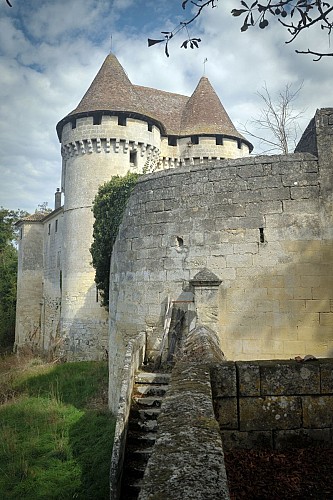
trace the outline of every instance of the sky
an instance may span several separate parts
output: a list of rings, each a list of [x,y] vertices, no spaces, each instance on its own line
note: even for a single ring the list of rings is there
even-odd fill
[[[77,106],[110,50],[117,56],[133,84],[141,85],[191,96],[204,70],[237,129],[257,117],[262,103],[257,94],[266,85],[273,97],[290,83],[295,89],[304,84],[294,104],[295,113],[304,112],[298,122],[303,131],[317,108],[333,106],[333,58],[325,58],[318,62],[313,62],[311,56],[297,55],[295,49],[329,49],[327,35],[319,30],[309,30],[292,44],[285,44],[289,34],[275,21],[265,30],[253,28],[244,33],[239,32],[243,20],[231,16],[230,11],[239,7],[239,0],[219,0],[217,9],[208,8],[190,28],[191,35],[202,39],[199,49],[179,49],[183,39],[182,34],[170,42],[170,58],[165,57],[163,44],[147,47],[147,38],[161,38],[160,32],[170,30],[190,14],[181,10],[181,0],[11,0],[13,7],[9,8],[4,0],[0,1],[0,205],[9,209],[21,209],[33,213],[40,204],[47,202],[49,208],[54,208],[54,193],[60,185],[61,171],[60,145],[55,130],[56,124]],[[261,152],[260,144],[249,138],[254,144],[256,154]]]

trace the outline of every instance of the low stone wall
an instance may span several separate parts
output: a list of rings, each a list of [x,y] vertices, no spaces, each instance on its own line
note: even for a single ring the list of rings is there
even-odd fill
[[[113,448],[112,452],[110,472],[110,500],[117,500],[120,495],[121,480],[126,442],[127,435],[128,421],[131,403],[131,398],[133,390],[135,373],[144,360],[145,354],[145,349],[146,341],[145,334],[142,333],[134,340],[129,343],[126,353],[123,371],[123,376],[121,386],[120,397],[116,423]]]
[[[191,332],[184,344],[183,356],[176,364],[172,372],[171,383],[164,400],[158,422],[158,436],[146,470],[141,491],[138,500],[170,499],[175,500],[229,500],[229,496],[222,444],[218,426],[214,416],[211,388],[209,367],[205,362],[214,361],[222,361],[223,357],[218,345],[218,339],[215,333],[207,328],[200,326]]]
[[[216,417],[220,427],[224,449],[266,447],[276,449],[294,446],[306,446],[318,441],[333,443],[333,359],[319,359],[300,363],[295,360],[236,362],[226,362],[213,366],[211,370],[212,390]]]

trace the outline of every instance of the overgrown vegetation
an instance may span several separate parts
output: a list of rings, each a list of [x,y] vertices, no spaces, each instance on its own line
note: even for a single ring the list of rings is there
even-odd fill
[[[20,210],[14,211],[0,207],[0,320],[0,352],[9,348],[14,344],[15,326],[16,294],[17,266],[17,250],[15,246],[16,235],[14,223],[27,213]]]
[[[57,365],[44,363],[35,359],[21,359],[10,355],[0,360],[0,456],[0,486],[1,498],[8,499],[109,499],[109,471],[114,429],[114,419],[107,409],[107,374],[108,370],[106,362],[86,362]]]
[[[128,172],[124,177],[115,176],[109,181],[100,187],[93,203],[93,211],[95,219],[93,230],[93,236],[94,240],[90,250],[92,255],[92,263],[96,271],[95,276],[95,282],[101,294],[102,300],[102,304],[107,308],[109,303],[109,282],[110,262],[114,243],[116,239],[126,204],[131,192],[136,184],[140,174]]]

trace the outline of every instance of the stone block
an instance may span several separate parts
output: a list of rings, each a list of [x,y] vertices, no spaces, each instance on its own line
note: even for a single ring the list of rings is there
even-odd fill
[[[236,378],[236,366],[234,362],[230,361],[212,366],[211,371],[211,381],[213,398],[230,397],[234,397],[237,395]]]
[[[318,198],[319,196],[319,186],[307,186],[305,187],[291,187],[290,189],[291,199],[296,199],[294,200],[301,199],[307,199]]]
[[[238,390],[240,396],[260,396],[260,371],[259,362],[244,362],[240,361],[236,362],[236,366],[238,377]]]
[[[237,398],[218,398],[214,400],[214,407],[215,417],[219,425],[221,430],[224,429],[238,429],[237,401]]]
[[[332,359],[328,359],[326,360],[320,360],[320,365],[321,387],[321,393],[324,394],[333,394],[333,361]]]
[[[224,451],[227,451],[238,448],[241,449],[273,449],[273,440],[271,431],[248,431],[226,430],[221,430],[221,434],[223,446]]]
[[[320,393],[320,367],[316,361],[304,363],[298,363],[295,361],[287,361],[281,362],[271,361],[260,363],[261,385],[261,395],[282,395],[305,394],[313,394]]]
[[[239,408],[240,430],[244,431],[257,430],[286,429],[300,428],[302,420],[301,397],[291,396],[269,396],[260,398],[252,397],[239,397]]]
[[[318,428],[333,427],[333,396],[329,395],[327,396],[302,396],[303,418],[303,428]]]
[[[278,430],[274,431],[274,446],[276,449],[299,448],[305,448],[311,446],[322,446],[324,442],[329,446],[331,442],[331,429],[326,428],[324,429],[306,429],[284,430]]]

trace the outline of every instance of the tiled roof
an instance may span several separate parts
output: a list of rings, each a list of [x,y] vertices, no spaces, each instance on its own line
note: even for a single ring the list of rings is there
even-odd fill
[[[17,225],[23,222],[42,222],[47,215],[47,213],[40,212],[36,212],[23,218],[16,222]]]
[[[183,110],[189,98],[182,95],[141,86],[134,86],[145,108],[150,110],[150,114],[152,115],[165,126],[166,132],[169,135],[179,135],[182,115]]]
[[[62,126],[74,116],[92,113],[97,111],[124,112],[142,115],[159,123],[163,135],[171,135],[184,136],[206,134],[221,134],[243,139],[242,135],[236,130],[208,79],[203,76],[191,97],[132,84],[118,60],[113,54],[108,54],[101,68],[77,108],[58,123],[57,129],[60,138]]]
[[[75,110],[72,111],[68,116],[80,113],[102,110],[125,111],[135,111],[139,112],[141,108],[140,100],[136,93],[134,88],[121,65],[117,59],[113,54],[109,54],[106,58],[101,68],[84,96]]]
[[[242,137],[235,128],[208,79],[207,77],[202,77],[192,95],[187,102],[182,115],[181,128],[181,135],[206,134],[222,134],[234,136],[242,139]]]

